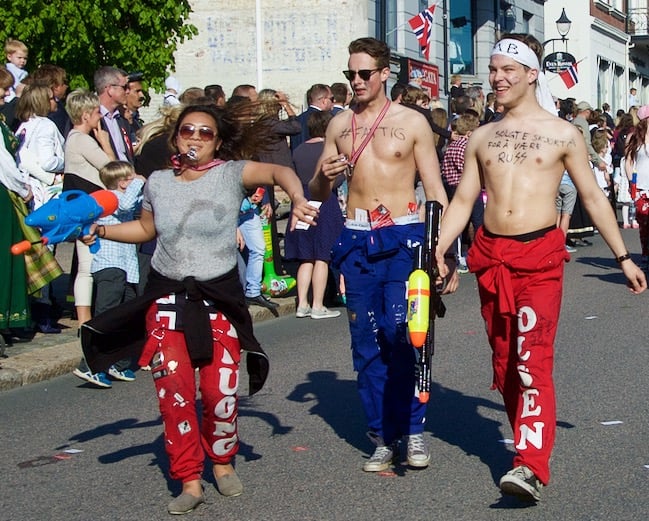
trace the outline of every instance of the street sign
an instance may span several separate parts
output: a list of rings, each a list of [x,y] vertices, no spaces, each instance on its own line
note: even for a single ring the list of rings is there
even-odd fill
[[[561,72],[569,68],[577,62],[574,56],[566,52],[555,52],[546,56],[543,61],[543,67],[544,71],[549,71],[555,73]]]

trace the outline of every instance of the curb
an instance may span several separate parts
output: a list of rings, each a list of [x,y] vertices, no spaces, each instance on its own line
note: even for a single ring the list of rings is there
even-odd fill
[[[0,361],[0,392],[51,379],[72,372],[77,366],[82,354],[78,340],[73,332],[76,331],[76,321],[64,319],[59,322],[69,330],[59,335],[44,335],[38,334],[33,341],[7,348],[9,357]],[[293,297],[272,299],[279,305],[278,310],[280,317],[295,314],[295,301]],[[250,313],[254,324],[275,318],[271,312],[265,308],[257,306],[250,306]],[[53,345],[44,345],[44,339],[52,341],[53,337],[60,342]],[[11,355],[11,349],[23,350],[20,354]]]

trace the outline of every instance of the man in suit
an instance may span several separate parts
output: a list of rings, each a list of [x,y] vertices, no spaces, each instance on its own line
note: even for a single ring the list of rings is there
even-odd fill
[[[332,115],[335,115],[340,112],[344,110],[348,107],[352,97],[351,91],[350,91],[345,83],[333,83],[331,86],[332,95],[334,99],[333,106],[331,110]]]
[[[128,89],[126,99],[126,107],[132,112],[132,123],[130,123],[130,129],[129,136],[132,143],[135,143],[137,131],[145,124],[139,113],[139,110],[143,105],[146,99],[142,84],[143,74],[142,72],[133,72],[128,75]]]
[[[319,111],[331,111],[334,103],[334,99],[330,87],[324,84],[314,84],[309,89],[306,94],[309,107],[297,117],[302,127],[302,133],[290,137],[290,147],[292,152],[301,144],[311,138],[308,132],[307,121],[309,116],[312,112]]]
[[[123,70],[109,66],[103,66],[94,73],[94,86],[100,101],[101,125],[110,135],[112,147],[118,159],[132,163],[134,158],[132,145],[129,135],[130,124],[121,117],[118,108],[126,104],[129,87],[128,74]]]

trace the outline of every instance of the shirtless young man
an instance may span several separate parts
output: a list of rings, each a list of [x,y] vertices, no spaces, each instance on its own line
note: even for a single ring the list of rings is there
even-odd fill
[[[542,45],[531,36],[512,34],[497,42],[491,55],[489,80],[498,102],[505,106],[506,112],[502,120],[481,127],[474,131],[466,149],[464,174],[453,199],[443,218],[438,253],[448,247],[463,229],[482,185],[487,189],[487,200],[483,227],[479,229],[467,259],[470,269],[477,276],[483,316],[493,353],[494,386],[503,394],[505,406],[514,435],[516,452],[512,469],[500,481],[501,492],[536,501],[540,498],[540,490],[550,479],[549,460],[554,441],[556,419],[554,385],[552,377],[553,347],[560,309],[564,261],[568,260],[564,232],[556,227],[555,199],[564,168],[568,171],[590,215],[621,267],[633,293],[640,293],[647,288],[644,273],[631,261],[621,237],[610,204],[597,184],[588,163],[584,140],[579,129],[556,116],[537,102],[537,97],[544,92],[539,63],[542,55]],[[440,270],[444,275],[443,256],[438,255]]]
[[[357,100],[356,108],[337,114],[329,124],[325,139],[324,150],[308,189],[314,199],[323,200],[329,197],[335,179],[340,175],[347,175],[349,189],[346,226],[333,248],[332,265],[340,269],[345,281],[354,368],[358,374],[358,389],[370,430],[368,436],[376,445],[375,453],[364,463],[363,470],[373,473],[387,469],[395,454],[396,444],[403,436],[408,436],[408,465],[426,468],[431,458],[423,438],[425,405],[418,402],[414,372],[415,352],[406,336],[406,283],[413,264],[413,246],[423,242],[424,226],[419,220],[415,196],[415,173],[419,173],[427,198],[438,200],[445,206],[447,201],[435,152],[433,134],[425,118],[413,110],[390,101],[385,95],[385,83],[389,76],[389,47],[374,38],[360,38],[349,45],[348,71],[344,71]]]

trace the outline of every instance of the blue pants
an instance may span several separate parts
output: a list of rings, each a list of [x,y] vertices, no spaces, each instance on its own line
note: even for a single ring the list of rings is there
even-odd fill
[[[265,248],[265,244],[261,220],[259,216],[255,214],[252,218],[240,224],[239,228],[248,249],[248,259],[246,268],[245,293],[245,297],[256,297],[261,294],[262,286],[263,268]]]
[[[382,436],[387,445],[405,435],[423,433],[425,420],[425,404],[421,404],[417,398],[415,371],[416,351],[409,342],[407,334],[407,312],[406,283],[413,266],[413,246],[423,243],[424,225],[418,223],[386,227],[370,231],[358,231],[345,228],[332,250],[332,265],[344,274],[354,369],[358,374],[358,389],[370,430]]]

